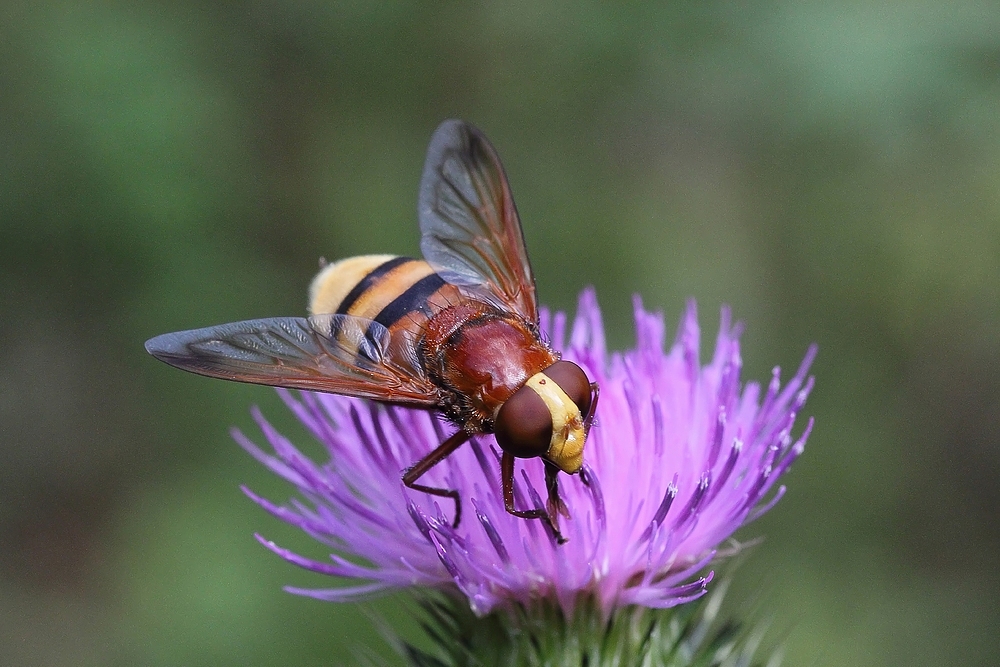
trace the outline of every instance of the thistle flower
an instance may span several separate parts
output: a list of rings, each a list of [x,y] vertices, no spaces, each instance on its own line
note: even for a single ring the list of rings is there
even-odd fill
[[[610,354],[606,351],[602,321],[593,290],[584,291],[567,342],[565,314],[542,312],[541,326],[554,347],[602,386],[596,422],[588,439],[582,475],[560,477],[563,500],[573,516],[560,522],[568,544],[559,545],[542,521],[515,518],[505,512],[500,482],[498,449],[491,435],[474,438],[428,473],[425,484],[456,489],[470,511],[457,528],[452,527],[452,503],[403,487],[399,473],[442,441],[452,429],[435,414],[326,394],[279,392],[288,406],[326,450],[330,460],[319,463],[309,460],[255,410],[253,415],[275,453],[267,454],[238,431],[233,435],[258,461],[295,486],[300,496],[281,506],[244,489],[248,496],[278,518],[300,528],[333,551],[326,562],[303,557],[258,536],[259,541],[283,558],[306,569],[352,581],[348,586],[317,590],[287,588],[289,592],[330,601],[356,600],[389,589],[419,587],[459,593],[477,617],[515,604],[525,608],[543,599],[570,619],[581,600],[590,600],[600,619],[623,607],[669,608],[702,596],[714,574],[705,570],[734,531],[769,510],[785,492],[775,484],[802,452],[813,421],[795,438],[792,428],[814,382],[805,375],[816,353],[813,346],[790,382],[782,389],[777,367],[766,389],[753,382],[741,387],[740,323],[734,325],[724,307],[712,361],[701,367],[695,302],[688,303],[671,350],[665,352],[663,315],[647,313],[637,297],[634,306],[638,342],[633,350]],[[544,483],[541,460],[521,460],[515,493],[517,507],[543,507]]]

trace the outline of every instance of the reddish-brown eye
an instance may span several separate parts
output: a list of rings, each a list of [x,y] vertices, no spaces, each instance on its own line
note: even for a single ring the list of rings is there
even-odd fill
[[[548,407],[533,389],[524,385],[504,403],[497,415],[495,423],[495,436],[498,443],[503,450],[519,458],[531,458],[540,456],[548,451],[552,435],[552,419]]]
[[[559,361],[542,372],[555,381],[578,407],[582,417],[586,418],[591,405],[592,395],[589,379],[583,370],[573,362],[565,361]]]

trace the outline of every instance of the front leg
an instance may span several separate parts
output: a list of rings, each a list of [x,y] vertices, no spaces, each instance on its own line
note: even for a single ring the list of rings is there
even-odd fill
[[[509,513],[522,519],[542,519],[552,530],[558,543],[562,544],[567,541],[559,531],[555,519],[544,509],[539,508],[528,510],[517,510],[514,506],[514,470],[515,456],[504,451],[501,462],[502,472],[502,485],[505,509]],[[548,476],[549,466],[546,464],[546,478],[549,489],[549,500],[551,505],[554,484],[550,485]],[[558,496],[556,490],[556,501],[560,503]]]
[[[591,402],[587,414],[584,418],[584,425],[585,439],[588,434],[593,424],[596,413],[597,406],[600,393],[600,387],[598,383],[594,382],[590,383],[591,395]]]
[[[562,515],[565,519],[570,519],[571,516],[567,507],[560,497],[558,489],[558,477],[559,469],[555,466],[545,461],[545,478],[547,491],[548,495],[547,500],[547,509],[552,525],[556,524],[558,515]]]
[[[434,466],[462,445],[472,436],[463,429],[456,432],[435,449],[411,467],[404,471],[402,478],[404,485],[410,488],[441,497],[449,497],[455,501],[455,516],[452,527],[458,528],[461,516],[461,502],[457,491],[453,489],[446,489],[418,484],[415,482]]]

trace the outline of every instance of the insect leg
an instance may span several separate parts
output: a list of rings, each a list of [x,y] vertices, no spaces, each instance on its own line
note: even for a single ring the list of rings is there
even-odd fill
[[[552,529],[558,543],[562,544],[567,541],[559,531],[555,521],[545,509],[517,510],[514,506],[514,491],[513,486],[515,457],[511,454],[504,451],[501,462],[502,472],[502,485],[505,509],[509,513],[522,519],[541,519]],[[546,465],[546,481],[549,488],[551,498],[552,487],[549,482],[549,467]]]
[[[432,487],[416,483],[416,481],[434,466],[448,456],[471,437],[465,430],[459,430],[431,452],[412,466],[403,472],[402,481],[407,487],[433,495],[452,498],[455,503],[456,511],[452,527],[458,527],[461,516],[461,503],[457,490]]]
[[[558,468],[546,462],[545,465],[545,479],[548,496],[547,501],[547,508],[551,521],[555,523],[559,514],[568,519],[571,518],[569,511],[565,504],[560,498],[558,488]]]
[[[585,438],[589,433],[589,431],[593,423],[596,412],[600,391],[600,387],[597,382],[590,383],[591,395],[591,402],[587,414],[584,419],[584,424]]]

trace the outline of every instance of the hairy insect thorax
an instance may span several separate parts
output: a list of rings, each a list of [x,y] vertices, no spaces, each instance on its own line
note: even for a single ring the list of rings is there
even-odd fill
[[[469,301],[441,311],[428,322],[419,347],[422,360],[429,376],[458,399],[454,406],[449,406],[449,415],[473,431],[492,432],[496,415],[503,403],[533,375],[554,363],[559,358],[534,333],[528,324],[516,315],[501,312],[490,305],[480,301]]]

